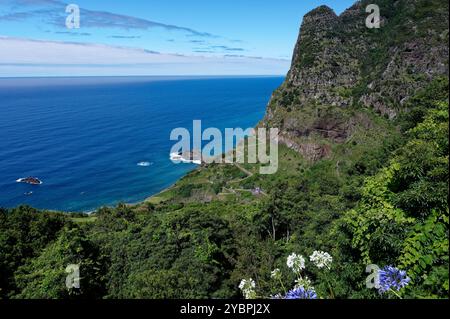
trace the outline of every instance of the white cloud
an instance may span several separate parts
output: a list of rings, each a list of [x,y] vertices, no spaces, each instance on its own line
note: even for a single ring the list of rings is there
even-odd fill
[[[245,75],[262,75],[285,74],[289,67],[289,60],[256,58],[238,56],[216,57],[192,56],[184,56],[173,54],[156,53],[146,50],[97,44],[67,42],[45,41],[6,37],[0,37],[0,76],[40,76],[73,75],[79,76],[88,75]]]

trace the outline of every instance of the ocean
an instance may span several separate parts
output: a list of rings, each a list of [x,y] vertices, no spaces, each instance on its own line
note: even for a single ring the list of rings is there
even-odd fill
[[[37,208],[77,212],[90,212],[102,206],[113,206],[119,203],[136,203],[167,188],[197,166],[193,164],[173,164],[169,157],[171,148],[176,142],[169,139],[173,128],[182,127],[192,130],[192,120],[202,120],[202,127],[233,128],[246,128],[255,126],[264,115],[266,106],[272,93],[283,81],[282,77],[195,78],[183,77],[119,77],[115,78],[0,78],[0,207],[14,207],[21,204],[27,204]],[[16,179],[32,176],[42,179],[43,185],[19,184]]]

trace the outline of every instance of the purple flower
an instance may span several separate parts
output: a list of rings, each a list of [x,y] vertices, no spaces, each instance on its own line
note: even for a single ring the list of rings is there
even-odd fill
[[[400,270],[392,266],[387,266],[379,271],[379,280],[380,284],[379,293],[385,293],[390,290],[394,290],[399,291],[404,287],[408,285],[410,281],[410,277],[407,277],[406,271]]]
[[[317,299],[317,295],[315,291],[313,289],[309,289],[307,290],[302,287],[300,287],[290,291],[286,294],[285,299]]]

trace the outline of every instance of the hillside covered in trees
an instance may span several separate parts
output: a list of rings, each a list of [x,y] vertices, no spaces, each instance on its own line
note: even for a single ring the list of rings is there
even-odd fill
[[[372,0],[381,8],[382,24],[381,29],[368,29],[365,25],[367,1],[359,2],[339,16],[327,7],[319,7],[305,16],[289,73],[284,83],[273,95],[260,126],[280,128],[279,171],[272,175],[259,175],[259,164],[205,164],[186,176],[169,189],[140,204],[100,209],[89,215],[41,211],[25,206],[0,210],[0,298],[243,298],[239,285],[243,279],[253,278],[255,297],[270,297],[293,285],[295,277],[285,260],[293,253],[309,256],[318,250],[328,252],[333,258],[327,270],[307,266],[302,272],[313,281],[317,298],[449,298],[448,184],[449,129],[448,94],[448,2],[443,0]],[[371,264],[396,267],[405,271],[410,281],[399,293],[382,293],[366,287],[366,267]],[[80,289],[66,289],[66,267],[71,264],[80,265]],[[275,268],[286,275],[274,281]]]

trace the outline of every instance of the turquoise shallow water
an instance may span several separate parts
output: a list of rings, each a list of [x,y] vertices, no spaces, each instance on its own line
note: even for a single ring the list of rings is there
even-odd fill
[[[245,128],[252,127],[263,117],[267,103],[272,93],[282,82],[282,77],[239,78],[141,78],[96,78],[0,79],[0,207],[12,207],[22,204],[28,204],[38,208],[71,211],[90,211],[104,205],[114,205],[120,202],[137,202],[166,188],[195,167],[193,164],[173,164],[169,159],[170,149],[175,142],[169,140],[171,130],[177,127],[192,128],[192,120],[202,120],[203,127],[232,128],[240,127]],[[34,186],[15,182],[19,177],[35,176],[44,181],[42,185]]]

